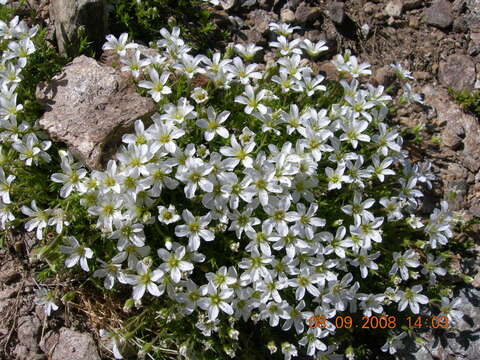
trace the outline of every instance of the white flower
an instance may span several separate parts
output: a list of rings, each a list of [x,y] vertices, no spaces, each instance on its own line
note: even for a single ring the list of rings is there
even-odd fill
[[[31,219],[25,223],[25,229],[28,231],[32,231],[36,228],[36,235],[37,239],[43,239],[43,229],[47,227],[48,221],[48,210],[41,210],[37,208],[36,200],[31,200],[31,208],[24,205],[21,208],[21,212],[25,215],[30,217]]]
[[[393,68],[397,76],[402,80],[408,79],[412,80],[416,80],[415,79],[412,75],[411,77],[411,72],[404,68],[403,67],[400,63],[396,62],[398,63],[388,65],[392,68]]]
[[[253,227],[260,224],[260,220],[252,215],[253,209],[248,207],[241,213],[236,209],[228,215],[229,219],[232,220],[231,224],[228,230],[235,231],[237,238],[240,239],[243,231],[255,232]]]
[[[188,315],[192,313],[198,306],[198,302],[203,294],[201,293],[199,288],[193,281],[189,279],[183,284],[186,288],[186,292],[178,293],[176,297],[177,301],[183,304],[182,312]]]
[[[180,218],[174,205],[170,204],[167,209],[165,206],[158,206],[158,213],[159,213],[158,217],[159,221],[163,223],[168,225],[169,224],[174,223],[180,220]]]
[[[0,198],[0,228],[1,230],[5,230],[7,223],[12,221],[15,220],[15,217],[11,211],[11,205],[4,204]]]
[[[316,328],[309,328],[306,335],[299,340],[299,344],[303,346],[307,346],[306,354],[309,356],[314,356],[318,351],[322,352],[327,350],[327,345],[319,339],[329,336],[329,332],[318,327]]]
[[[304,39],[300,46],[303,50],[304,49],[307,54],[312,57],[318,56],[321,52],[328,50],[328,46],[325,46],[325,41],[321,40],[316,43],[312,43],[309,39]]]
[[[205,89],[198,87],[196,87],[192,92],[191,96],[197,104],[200,104],[205,102],[209,99],[208,94],[208,93]]]
[[[412,249],[406,251],[403,255],[398,252],[393,252],[393,264],[391,269],[388,275],[395,275],[399,269],[400,273],[403,280],[408,280],[409,274],[408,267],[418,267],[420,264],[418,260],[418,254]]]
[[[190,80],[194,75],[198,73],[205,73],[205,69],[204,69],[199,65],[207,58],[203,55],[198,55],[194,57],[191,55],[185,53],[180,55],[180,61],[172,66],[181,73],[186,75]]]
[[[259,253],[257,249],[254,248],[251,252],[251,257],[244,259],[239,263],[239,267],[243,269],[247,269],[243,273],[240,278],[241,281],[245,281],[247,283],[255,282],[261,278],[268,276],[268,270],[266,265],[272,262],[273,257],[264,255]]]
[[[150,89],[148,92],[152,97],[155,102],[159,102],[163,97],[163,95],[167,95],[172,93],[172,91],[169,87],[165,85],[171,73],[163,72],[160,77],[158,73],[153,67],[148,69],[150,81],[143,80],[139,82],[138,86],[148,89]]]
[[[449,321],[449,327],[453,327],[456,324],[462,319],[464,315],[463,311],[457,309],[463,305],[461,296],[456,298],[452,301],[446,297],[441,297],[441,304],[439,309],[440,311],[440,316],[447,316]]]
[[[234,267],[227,268],[226,266],[222,266],[216,273],[206,273],[206,277],[208,281],[213,283],[216,288],[227,289],[231,287],[238,283],[238,276],[236,271]]]
[[[208,285],[202,285],[201,289],[204,289],[205,297],[202,297],[198,302],[199,307],[204,310],[208,311],[209,320],[214,321],[218,317],[220,309],[228,315],[232,315],[234,311],[232,307],[228,302],[234,293],[232,289],[217,289],[212,282],[209,282]]]
[[[197,114],[194,110],[195,109],[186,98],[182,97],[178,101],[177,105],[171,104],[166,104],[164,107],[164,114],[159,117],[164,123],[173,122],[178,124],[190,119],[196,118]]]
[[[378,266],[373,260],[377,259],[380,255],[380,251],[373,254],[368,254],[367,249],[363,248],[360,251],[350,263],[354,266],[359,266],[362,279],[368,277],[368,270],[370,269],[374,270],[378,270]]]
[[[403,332],[399,334],[394,336],[390,336],[387,341],[381,348],[382,352],[387,352],[391,355],[395,354],[396,352],[404,347],[403,341],[401,340],[407,336],[407,332]]]
[[[288,279],[283,276],[276,277],[272,272],[268,272],[267,276],[266,276],[259,282],[255,283],[255,289],[261,292],[260,302],[265,303],[272,299],[277,303],[281,303],[282,299],[279,291],[287,287],[288,287]]]
[[[303,41],[300,39],[295,39],[291,41],[288,40],[285,36],[281,35],[277,37],[277,41],[271,42],[269,44],[270,47],[279,49],[280,54],[283,56],[287,56],[291,54],[297,54],[301,55],[302,54],[302,50],[298,48],[298,45]]]
[[[232,167],[236,167],[242,161],[242,165],[246,168],[251,168],[253,164],[253,159],[249,155],[254,149],[256,145],[254,141],[249,142],[244,145],[240,145],[233,134],[230,138],[230,146],[224,146],[220,148],[220,153],[225,156],[231,157],[230,164]]]
[[[320,290],[314,285],[320,281],[320,275],[315,273],[310,273],[309,268],[304,268],[300,270],[300,274],[295,277],[289,281],[289,285],[296,288],[295,296],[297,301],[304,299],[305,291],[307,291],[314,297],[320,296]]]
[[[62,208],[56,208],[49,212],[50,217],[48,221],[48,225],[51,226],[55,226],[55,227],[57,234],[60,234],[63,230],[63,225],[67,226],[71,224],[66,220],[67,214]]]
[[[177,225],[175,228],[175,235],[179,237],[188,237],[189,241],[188,246],[188,250],[195,251],[200,247],[200,238],[202,238],[206,241],[213,241],[215,237],[213,232],[207,229],[207,225],[211,222],[211,214],[209,213],[201,217],[195,216],[186,208],[182,213],[182,217],[186,224],[184,225]]]
[[[66,240],[69,246],[60,245],[60,251],[64,254],[70,255],[65,261],[65,265],[68,269],[74,266],[78,263],[80,263],[80,266],[84,271],[89,272],[89,268],[87,260],[93,257],[93,251],[89,248],[79,244],[76,238],[72,236],[67,236]]]
[[[419,304],[426,304],[430,301],[427,296],[420,294],[423,289],[421,285],[416,285],[411,288],[404,289],[405,291],[400,290],[398,293],[400,299],[398,307],[398,311],[404,311],[407,306],[408,305],[414,314],[418,314],[420,310],[419,308]]]
[[[132,296],[134,300],[140,300],[144,295],[146,290],[152,295],[157,297],[163,294],[163,289],[161,290],[156,283],[164,276],[164,272],[160,269],[150,270],[150,261],[139,261],[136,266],[137,275],[127,275],[127,280],[129,284],[133,285],[133,294]]]
[[[255,111],[259,111],[262,115],[267,113],[267,107],[260,102],[264,99],[266,95],[266,91],[264,88],[257,93],[256,94],[254,88],[250,85],[246,85],[244,92],[241,96],[235,96],[235,102],[246,105],[244,111],[246,114],[250,114]]]
[[[5,177],[5,175],[4,171],[2,167],[0,167],[0,196],[4,204],[10,204],[11,202],[10,196],[11,184],[16,177],[16,176],[12,175],[8,175],[8,177]]]
[[[113,35],[107,35],[106,38],[107,42],[102,46],[102,50],[114,50],[120,57],[124,57],[126,54],[126,50],[129,49],[133,49],[138,47],[138,44],[132,43],[127,43],[128,39],[128,34],[126,33],[122,33],[118,39]]]
[[[383,312],[383,308],[382,304],[384,303],[385,295],[381,294],[373,295],[375,294],[369,294],[357,293],[356,297],[360,300],[360,307],[363,311],[364,316],[372,317],[372,311],[379,314]]]
[[[174,283],[179,283],[181,276],[181,272],[191,271],[194,267],[192,263],[184,260],[186,254],[186,250],[184,246],[179,246],[174,252],[170,252],[164,249],[157,249],[158,256],[165,262],[160,265],[160,269],[167,273],[170,273],[170,276]]]
[[[427,261],[423,266],[422,270],[421,271],[422,274],[429,275],[429,280],[431,284],[437,283],[436,282],[436,275],[443,276],[447,273],[446,269],[440,266],[444,260],[444,259],[440,256],[435,259],[433,255],[431,254],[427,254]]]
[[[294,345],[287,342],[285,342],[281,344],[281,350],[283,355],[284,353],[284,360],[289,360],[293,357],[296,357],[298,354],[296,347]]]
[[[339,163],[336,169],[334,171],[332,168],[328,167],[325,168],[325,173],[327,177],[328,185],[328,191],[330,191],[334,189],[341,189],[342,185],[342,182],[344,182],[348,180],[348,176],[344,175],[345,170],[346,166],[345,163]]]
[[[52,291],[48,291],[47,289],[43,287],[39,287],[39,288],[35,290],[35,296],[34,300],[35,304],[42,306],[43,306],[45,314],[47,317],[51,315],[52,310],[55,311],[58,309],[58,305],[55,304],[55,299],[54,295]]]
[[[368,121],[362,120],[357,120],[351,114],[341,125],[342,129],[344,132],[340,137],[340,141],[346,141],[350,143],[354,149],[356,149],[359,141],[366,142],[370,142],[370,137],[362,132],[367,129],[368,125]]]
[[[116,280],[124,284],[128,282],[125,274],[122,270],[122,263],[126,260],[127,256],[126,252],[121,252],[116,255],[107,263],[99,259],[97,260],[101,263],[102,267],[94,272],[93,277],[104,278],[104,287],[107,289],[112,289]]]
[[[35,46],[33,42],[29,37],[25,37],[19,41],[12,41],[8,43],[8,47],[10,52],[6,54],[7,59],[17,58],[18,64],[21,68],[25,67],[27,62],[27,57],[35,52]]]
[[[229,134],[228,130],[223,126],[220,125],[226,121],[230,114],[228,111],[222,111],[221,113],[217,114],[213,108],[210,105],[207,109],[207,119],[198,119],[196,123],[200,128],[205,129],[204,135],[206,142],[213,140],[216,134],[224,138],[228,138]]]
[[[415,103],[424,104],[424,102],[421,95],[414,92],[411,85],[407,83],[402,86],[403,92],[402,97],[402,101],[408,104],[409,104]]]
[[[207,178],[208,174],[213,170],[212,166],[207,163],[205,163],[199,158],[190,158],[186,160],[185,166],[182,171],[178,170],[175,177],[186,184],[184,188],[185,196],[190,199],[194,198],[197,188],[200,187],[200,189],[206,192],[212,192],[214,187],[212,182]]]
[[[341,207],[342,211],[346,214],[351,215],[354,219],[355,225],[358,226],[362,223],[362,219],[369,221],[373,221],[374,219],[373,215],[370,211],[366,210],[370,208],[375,204],[375,199],[371,198],[367,199],[362,202],[362,196],[359,191],[355,191],[352,205],[346,205]]]
[[[285,36],[286,37],[291,34],[292,34],[294,30],[301,29],[299,26],[295,26],[291,27],[290,24],[283,23],[279,23],[271,22],[269,25],[269,29],[279,35]]]
[[[229,72],[236,78],[238,78],[241,84],[246,85],[250,84],[251,79],[255,79],[258,80],[262,78],[261,72],[255,71],[257,67],[257,64],[253,64],[245,65],[240,57],[234,57],[232,64],[226,65],[224,69]]]
[[[299,216],[296,212],[292,211],[288,211],[290,207],[291,203],[290,199],[287,197],[283,197],[279,198],[274,198],[264,207],[265,213],[269,216],[264,222],[268,231],[271,231],[274,227],[280,236],[286,236],[289,230],[288,223],[290,222],[299,221]]]
[[[51,158],[49,154],[45,152],[51,146],[51,142],[47,141],[39,142],[37,137],[34,133],[30,133],[23,137],[21,141],[14,142],[12,145],[13,148],[20,153],[19,159],[25,162],[26,166],[31,166],[33,161],[37,166],[40,158],[46,162],[50,162]]]
[[[175,124],[171,123],[165,123],[157,117],[151,117],[154,119],[154,123],[147,131],[147,135],[148,139],[152,141],[151,148],[151,152],[158,152],[164,150],[170,153],[175,153],[177,146],[175,141],[185,135],[185,131],[183,129],[179,129]]]
[[[138,247],[141,247],[145,245],[144,225],[136,223],[132,224],[131,220],[126,220],[118,218],[114,220],[115,231],[112,232],[109,236],[109,238],[118,239],[117,247],[122,249],[126,247],[130,243]]]
[[[257,45],[253,43],[249,43],[244,45],[242,44],[236,44],[234,47],[236,52],[246,60],[251,60],[259,50],[262,50],[262,47],[258,46],[255,46]]]
[[[324,254],[327,255],[333,252],[340,258],[345,258],[346,254],[345,251],[348,247],[348,241],[344,240],[346,233],[346,228],[343,226],[339,226],[336,231],[335,237],[329,232],[322,232],[318,234],[319,238],[329,243],[324,249]]]
[[[121,57],[120,61],[126,65],[121,67],[121,71],[126,71],[131,72],[134,78],[137,79],[140,75],[140,74],[144,67],[148,66],[152,62],[148,58],[140,60],[141,52],[137,49],[134,54],[130,54],[129,56]]]
[[[123,359],[123,357],[120,351],[125,342],[124,338],[112,332],[107,331],[104,329],[100,329],[99,333],[102,338],[110,338],[111,340],[112,352],[114,356],[115,359]]]
[[[82,180],[86,177],[87,173],[85,169],[81,168],[81,164],[77,163],[73,164],[70,163],[67,158],[63,158],[61,162],[61,167],[64,173],[55,173],[51,175],[51,180],[57,183],[62,183],[63,185],[60,191],[60,196],[63,198],[67,198],[73,191],[77,191],[83,194],[86,190],[86,187]]]
[[[280,318],[284,319],[288,319],[289,317],[287,310],[288,303],[285,301],[279,302],[273,301],[269,301],[266,305],[262,303],[260,309],[262,309],[259,314],[261,319],[269,319],[269,324],[272,328],[278,326]]]

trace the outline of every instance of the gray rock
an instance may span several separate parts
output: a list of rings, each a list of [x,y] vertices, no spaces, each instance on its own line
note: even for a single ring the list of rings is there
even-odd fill
[[[235,4],[235,0],[221,0],[220,3],[221,7],[225,10],[228,10],[232,8]]]
[[[266,11],[261,9],[257,9],[249,13],[249,19],[245,23],[253,29],[257,31],[264,36],[268,32],[269,28],[269,23],[278,20],[278,15],[274,14],[276,13]]]
[[[465,200],[466,195],[468,192],[468,185],[466,180],[468,177],[469,173],[467,169],[461,165],[456,163],[449,163],[447,169],[442,173],[443,193],[449,205],[449,209],[454,211],[463,209],[467,207]],[[452,190],[455,190],[456,194],[452,196]]]
[[[290,23],[295,21],[295,14],[291,9],[285,8],[281,10],[280,14],[280,18],[282,22],[286,23]]]
[[[363,8],[363,11],[367,14],[372,14],[378,11],[378,5],[371,2],[366,2]]]
[[[254,43],[257,45],[261,46],[266,44],[267,42],[265,38],[262,34],[262,33],[253,28],[249,29],[243,30],[240,33],[239,38],[235,41],[242,42]]]
[[[439,81],[446,87],[459,91],[464,89],[468,91],[473,91],[475,80],[475,67],[474,63],[470,57],[462,54],[454,54],[449,56],[446,60],[440,63],[438,77]]]
[[[333,23],[337,25],[341,25],[344,23],[345,19],[344,3],[342,2],[335,1],[328,4],[328,14]]]
[[[25,346],[29,351],[34,352],[39,349],[38,343],[40,332],[41,326],[40,322],[36,316],[32,315],[33,316],[24,316],[18,319],[18,323],[17,336],[19,341],[21,345]]]
[[[100,360],[100,357],[94,341],[90,334],[80,333],[67,328],[60,328],[58,343],[56,346],[52,354],[51,360]]]
[[[450,3],[446,0],[436,0],[429,8],[425,9],[424,14],[426,23],[442,29],[445,29],[452,25],[453,19],[452,8]]]
[[[303,1],[297,8],[295,12],[295,18],[298,23],[304,25],[308,23],[312,23],[316,20],[321,17],[321,10],[320,8],[307,6]]]
[[[50,16],[51,20],[54,24],[58,46],[60,53],[64,55],[68,54],[68,46],[74,44],[78,41],[77,34],[78,29],[82,26],[91,41],[93,41],[97,49],[100,49],[105,39],[108,23],[107,8],[105,0],[58,0],[50,2]]]
[[[403,10],[407,10],[405,11],[421,8],[424,4],[424,0],[403,0]]]
[[[441,135],[443,145],[456,151],[458,156],[459,164],[475,174],[480,168],[480,124],[474,116],[464,113],[460,107],[452,100],[446,90],[438,87],[435,90],[432,86],[427,86],[422,89],[422,92],[425,96],[425,104],[432,107],[436,110],[436,118],[432,119],[433,126],[444,126]]]
[[[387,88],[391,85],[396,81],[396,75],[393,69],[389,66],[388,65],[384,65],[374,72],[373,80],[377,85],[381,85]]]
[[[425,329],[420,336],[423,338],[423,345],[417,346],[410,340],[406,342],[407,347],[399,352],[395,358],[399,360],[432,360],[436,359],[447,360],[453,359],[472,360],[478,360],[478,354],[480,354],[480,337],[478,334],[478,325],[480,321],[480,291],[472,287],[465,287],[455,291],[454,299],[461,299],[458,309],[464,313],[463,319],[451,325],[448,330],[437,331],[430,329]],[[474,265],[478,266],[478,262]]]
[[[95,60],[84,56],[80,56],[67,66],[47,84],[38,84],[36,95],[38,100],[47,110],[41,118],[39,122],[52,139],[66,143],[73,154],[91,169],[101,169],[116,151],[121,141],[121,136],[132,129],[135,120],[140,119],[148,120],[155,110],[155,103],[149,98],[143,97],[138,94],[125,76],[111,67],[100,64]]]
[[[296,9],[299,6],[302,1],[303,0],[288,0],[283,7],[284,8]]]
[[[393,0],[388,2],[385,8],[385,12],[388,16],[393,17],[400,17],[402,13],[403,7],[403,0]]]
[[[468,50],[468,54],[471,56],[475,56],[480,54],[480,32],[471,32],[470,35],[470,40]]]

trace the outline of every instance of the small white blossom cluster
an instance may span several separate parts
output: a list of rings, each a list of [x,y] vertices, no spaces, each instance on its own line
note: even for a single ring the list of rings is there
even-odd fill
[[[0,21],[0,41],[4,49],[1,54],[0,67],[0,195],[0,228],[4,230],[7,224],[15,219],[11,210],[12,202],[10,198],[10,191],[16,176],[12,174],[7,174],[3,167],[6,163],[15,159],[19,160],[27,166],[37,165],[41,161],[50,162],[50,156],[46,151],[51,147],[51,141],[42,141],[37,124],[32,126],[25,121],[19,122],[16,117],[23,111],[23,105],[17,103],[17,87],[22,80],[21,72],[27,63],[28,56],[36,50],[32,40],[37,32],[37,27],[29,28],[25,21],[20,21],[17,15],[8,23]],[[27,228],[31,230],[37,227],[37,235],[41,236],[42,222],[40,221],[29,222]],[[14,153],[4,150],[10,148],[14,148]],[[36,205],[32,202],[32,207],[36,210]]]
[[[115,50],[124,66],[122,70],[131,72],[134,78],[146,78],[138,82],[161,107],[162,111],[152,116],[153,124],[146,128],[143,122],[136,121],[135,134],[123,136],[124,146],[103,172],[95,171],[89,177],[71,161],[64,160],[65,175],[56,174],[54,180],[63,182],[62,197],[74,190],[84,195],[82,200],[91,215],[96,216],[98,228],[117,242],[118,253],[108,261],[100,260],[103,267],[94,274],[105,279],[105,287],[111,289],[116,281],[132,286],[134,299],[138,301],[147,293],[153,296],[165,295],[179,302],[186,315],[200,309],[206,311],[207,317],[200,317],[197,326],[206,337],[215,332],[221,313],[244,319],[264,320],[287,331],[293,327],[299,335],[299,345],[284,343],[280,348],[287,358],[297,355],[297,346],[305,347],[307,356],[319,355],[328,350],[326,338],[336,332],[331,324],[324,329],[306,329],[305,321],[310,315],[326,314],[330,319],[357,303],[363,314],[383,313],[383,306],[393,301],[398,303],[398,312],[409,308],[415,315],[420,312],[419,304],[429,303],[421,285],[407,286],[401,284],[416,276],[413,270],[421,266],[418,254],[412,249],[393,253],[391,276],[396,276],[395,287],[376,294],[363,293],[354,273],[365,279],[378,270],[378,244],[399,240],[382,237],[382,226],[387,222],[412,219],[422,195],[418,184],[430,185],[432,175],[424,164],[409,165],[399,132],[385,122],[390,98],[381,86],[363,85],[358,79],[371,74],[370,66],[349,53],[337,56],[333,62],[341,74],[350,74],[351,80],[341,80],[344,95],[338,103],[326,109],[292,103],[280,107],[281,96],[320,96],[327,91],[323,76],[315,74],[304,55],[314,57],[326,49],[325,43],[289,38],[295,27],[273,23],[270,28],[279,35],[270,45],[279,55],[276,66],[263,71],[252,59],[261,48],[251,44],[234,46],[238,56],[227,58],[216,52],[211,58],[202,55],[193,56],[175,27],[172,32],[162,29],[158,47],[163,50],[156,56],[146,55],[123,34],[119,39],[109,36],[104,48]],[[191,279],[196,264],[206,260],[201,248],[224,238],[240,243],[243,259],[239,262],[205,274],[206,282],[199,285]],[[430,239],[423,247],[428,250],[444,244],[451,235],[451,217],[445,202],[435,211],[425,225],[418,220],[409,222],[413,228],[423,228]],[[213,86],[210,92],[200,87],[193,89],[190,99],[182,97],[174,103],[169,102],[176,79],[182,76],[191,79],[199,75],[207,77]],[[215,107],[211,92],[235,90],[234,103],[242,105],[244,125],[235,126],[231,110]],[[176,239],[165,242],[163,247],[152,249],[144,233],[144,225],[156,222],[173,230]],[[328,213],[319,211],[321,199],[338,196],[339,191],[351,194],[350,200],[339,206],[343,215],[332,223],[327,221]],[[390,195],[376,199],[364,194],[402,171],[395,189]],[[192,201],[191,209],[176,202],[154,206],[162,194],[183,188],[184,199]],[[445,273],[440,259],[430,255],[421,274],[429,274],[432,284]],[[204,141],[189,142],[199,131]],[[397,65],[403,81],[410,74]],[[90,254],[82,248],[80,260]],[[270,143],[274,135],[282,140]]]
[[[315,105],[323,96],[332,96],[323,76],[315,73],[308,60],[326,50],[325,43],[289,38],[295,29],[285,24],[271,23],[270,27],[278,38],[269,44],[279,58],[265,69],[251,60],[261,48],[251,44],[234,46],[237,55],[230,59],[218,52],[211,57],[191,54],[191,50],[180,37],[180,29],[162,29],[158,55],[147,54],[124,33],[119,38],[109,35],[103,49],[116,51],[122,64],[122,71],[128,71],[158,104],[159,112],[153,115],[148,127],[141,121],[135,122],[135,133],[123,135],[123,145],[104,171],[87,172],[68,152],[60,151],[62,173],[52,174],[51,180],[61,184],[60,197],[80,195],[82,204],[96,221],[96,227],[115,245],[115,253],[108,259],[95,258],[99,264],[93,275],[103,279],[105,288],[110,289],[119,284],[130,287],[137,306],[146,294],[154,297],[167,296],[178,303],[184,316],[196,313],[198,328],[206,337],[217,331],[220,319],[228,315],[236,319],[261,321],[298,335],[298,344],[282,343],[280,347],[286,360],[303,353],[314,356],[330,353],[335,346],[335,328],[329,320],[325,328],[307,328],[305,319],[316,314],[330,319],[340,314],[359,311],[367,316],[384,313],[384,307],[394,302],[399,312],[409,309],[414,314],[421,312],[420,305],[429,302],[421,285],[415,283],[420,271],[433,285],[444,272],[441,259],[429,254],[448,241],[452,219],[445,202],[424,223],[414,215],[422,197],[421,185],[431,185],[432,176],[426,164],[410,164],[399,132],[387,123],[388,106],[393,100],[383,89],[360,81],[371,73],[370,66],[349,53],[337,56],[333,62],[341,74],[349,75],[350,80],[340,80],[342,95],[334,105],[322,108]],[[423,265],[416,249],[410,248],[392,253],[390,274],[396,286],[372,294],[362,287],[363,279],[375,278],[379,270],[378,262],[384,248],[399,245],[402,239],[385,237],[383,227],[401,221],[426,233],[421,250],[428,253],[427,263]],[[16,125],[15,81],[2,81],[2,127],[23,161],[30,165],[40,158],[48,162],[47,145]],[[40,210],[33,200],[30,207],[22,206],[22,212],[30,218],[25,226],[41,239],[46,226],[55,226],[57,233],[68,232],[68,222],[63,211],[56,209]],[[60,251],[67,255],[64,265],[89,271],[94,252],[75,237],[68,235]],[[205,272],[195,265],[209,260],[203,252],[222,252],[226,245],[232,251],[226,258],[239,258],[237,263],[222,264],[215,272]],[[34,50],[28,36],[12,44],[4,55],[19,67],[26,64],[21,60]],[[199,77],[207,79],[209,85],[179,96],[174,91],[182,79],[188,82]],[[8,188],[14,179],[1,171],[1,204],[10,202]],[[13,19],[10,25],[0,26],[3,36],[25,33]],[[154,226],[165,238],[152,240],[145,235],[146,226]],[[105,334],[112,336],[115,358],[121,358],[121,340],[112,333]],[[382,349],[391,353],[403,335],[397,333]],[[55,308],[49,296],[45,311]],[[197,276],[203,272],[204,282],[193,281]],[[238,337],[238,332],[232,327],[231,338]],[[235,349],[228,347],[227,354],[234,355]],[[443,308],[451,308],[446,297]],[[270,351],[278,350],[275,345],[269,344]]]

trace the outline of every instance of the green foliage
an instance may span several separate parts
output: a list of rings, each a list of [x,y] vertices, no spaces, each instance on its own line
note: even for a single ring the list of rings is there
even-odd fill
[[[458,92],[451,89],[449,89],[449,93],[455,100],[464,110],[472,113],[477,116],[480,116],[480,91],[467,92],[467,90],[463,90]]]
[[[95,43],[89,39],[85,27],[81,26],[77,29],[76,37],[75,35],[75,41],[66,44],[66,52],[70,60],[81,55],[84,55],[90,57],[95,57],[96,55],[93,45]]]
[[[229,30],[220,29],[213,21],[213,14],[203,6],[203,2],[199,0],[144,0],[139,4],[134,0],[126,0],[118,1],[113,0],[113,10],[110,14],[110,30],[113,34],[118,35],[123,32],[128,32],[135,41],[139,41],[148,44],[159,39],[159,30],[164,27],[178,26],[181,29],[182,37],[193,45],[196,50],[201,51],[205,51],[214,47],[221,48],[225,45],[223,42],[229,37]]]
[[[35,94],[36,86],[41,82],[50,80],[55,74],[59,72],[69,60],[59,55],[54,47],[46,40],[47,28],[41,28],[33,39],[35,45],[36,51],[30,56],[26,66],[21,73],[23,79],[18,88],[18,101],[23,104],[24,108],[23,116],[30,122],[34,122],[41,115],[42,110],[36,99]]]
[[[10,21],[12,18],[14,13],[12,9],[9,7],[0,5],[0,20],[6,22]]]

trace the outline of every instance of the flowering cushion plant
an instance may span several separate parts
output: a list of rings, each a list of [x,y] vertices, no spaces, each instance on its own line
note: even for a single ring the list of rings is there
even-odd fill
[[[159,110],[148,123],[137,120],[133,134],[123,135],[123,144],[104,171],[86,171],[68,151],[59,151],[60,168],[50,176],[65,204],[79,203],[93,219],[98,236],[94,242],[71,225],[75,220],[64,205],[42,210],[34,199],[20,208],[26,219],[25,227],[40,239],[52,225],[61,240],[49,245],[49,251],[65,254],[64,264],[91,273],[107,291],[128,291],[136,308],[154,306],[156,299],[173,313],[164,318],[190,319],[195,340],[185,341],[178,350],[183,355],[209,349],[221,359],[223,353],[233,357],[242,348],[237,341],[241,326],[271,327],[284,334],[265,339],[268,350],[289,359],[299,355],[316,356],[352,352],[347,334],[334,320],[340,316],[374,316],[432,314],[427,304],[441,301],[432,297],[442,289],[438,281],[446,275],[447,262],[441,251],[451,237],[453,218],[445,201],[426,220],[415,215],[421,205],[422,188],[433,186],[429,163],[410,163],[399,130],[389,123],[388,112],[396,100],[381,87],[367,83],[371,65],[361,62],[348,51],[332,60],[339,73],[340,82],[327,81],[316,69],[311,59],[327,49],[324,43],[290,39],[296,28],[272,22],[271,31],[279,35],[270,45],[277,58],[263,65],[252,62],[256,54],[263,49],[252,44],[232,46],[226,54],[194,55],[180,36],[179,29],[162,29],[155,55],[127,39],[127,34],[108,36],[104,48],[119,55],[121,71],[130,72],[141,92],[156,102]],[[17,125],[17,113],[23,109],[16,102],[14,76],[2,76],[1,112],[4,142],[27,167],[52,160],[47,151],[52,143],[38,140],[39,129],[26,124]],[[8,65],[1,74],[24,67],[27,55],[34,50],[26,37],[18,42],[12,40],[3,56]],[[1,224],[5,227],[16,217],[9,211],[10,189],[16,178],[4,168],[1,172]],[[408,83],[410,72],[395,64],[402,90],[396,99],[403,104],[421,100]],[[406,334],[399,326],[380,332],[385,344],[380,350],[394,355]],[[443,288],[440,311],[453,323],[461,316]],[[129,337],[119,333],[103,332],[112,338],[114,358],[122,358]],[[47,314],[58,308],[49,292],[40,291]],[[161,350],[158,335],[147,347],[139,345],[144,352]],[[323,316],[323,327],[308,326],[311,316]],[[13,22],[3,26],[22,33],[24,26]],[[218,346],[207,339],[220,336]]]

